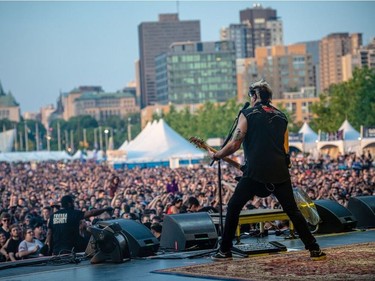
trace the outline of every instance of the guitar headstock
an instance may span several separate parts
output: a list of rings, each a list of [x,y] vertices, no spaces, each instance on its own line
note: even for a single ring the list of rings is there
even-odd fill
[[[208,148],[207,147],[207,146],[203,140],[199,138],[195,137],[190,137],[189,140],[189,142],[194,144],[198,147],[204,149]]]

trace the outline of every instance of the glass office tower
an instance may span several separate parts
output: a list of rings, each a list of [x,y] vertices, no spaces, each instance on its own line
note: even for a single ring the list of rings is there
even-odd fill
[[[230,41],[220,41],[216,42],[180,42],[172,44],[168,52],[160,55],[155,60],[156,68],[156,88],[157,102],[161,104],[194,104],[208,102],[223,102],[231,98],[235,98],[237,93],[236,70],[236,56],[234,42]]]

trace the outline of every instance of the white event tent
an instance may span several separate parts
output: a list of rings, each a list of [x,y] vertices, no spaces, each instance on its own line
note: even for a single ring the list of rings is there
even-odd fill
[[[342,140],[323,141],[319,141],[317,145],[318,152],[323,152],[329,154],[336,155],[339,151],[341,154],[350,153],[359,153],[361,149],[360,133],[354,129],[347,119],[345,120],[338,130],[338,132],[342,131],[343,136]]]
[[[197,148],[172,129],[162,118],[158,121],[154,120],[151,124],[150,121],[137,137],[129,143],[125,143],[119,148],[127,153],[127,159],[122,163],[115,163],[115,164],[129,167],[136,166],[140,166],[149,167],[163,165],[178,166],[180,162],[188,161],[189,163],[203,159],[205,152]]]
[[[303,152],[312,154],[316,154],[317,150],[317,146],[318,134],[314,132],[308,124],[306,121],[300,129],[298,133],[302,135],[302,139],[299,141],[290,141],[290,147],[294,147]]]
[[[10,152],[0,153],[0,161],[9,162],[33,162],[50,161],[71,160],[71,156],[67,153],[64,151],[33,151],[31,152]]]

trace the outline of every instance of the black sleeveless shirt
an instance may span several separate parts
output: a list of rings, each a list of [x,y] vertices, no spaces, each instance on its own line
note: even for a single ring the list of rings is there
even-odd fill
[[[256,181],[263,183],[282,183],[289,179],[290,175],[286,161],[286,154],[284,146],[284,138],[288,123],[286,115],[269,104],[265,105],[258,103],[253,107],[241,111],[247,119],[247,132],[243,144],[246,163],[243,176],[248,177]]]

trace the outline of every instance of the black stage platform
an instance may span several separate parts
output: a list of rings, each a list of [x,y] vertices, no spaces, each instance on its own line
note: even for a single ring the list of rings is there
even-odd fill
[[[120,264],[106,263],[93,265],[87,260],[83,260],[77,264],[69,263],[71,264],[58,265],[58,261],[53,265],[47,264],[25,265],[12,268],[0,269],[0,281],[58,281],[62,280],[67,281],[76,280],[99,281],[134,280],[139,281],[179,281],[185,280],[198,281],[207,281],[207,279],[201,278],[192,278],[180,276],[151,273],[155,270],[188,265],[207,263],[213,262],[208,256],[190,257],[190,253],[184,253],[185,257],[180,255],[170,256],[172,255],[159,256],[151,258],[134,258],[129,261]],[[375,229],[363,231],[355,231],[333,234],[315,235],[322,248],[375,241]],[[303,250],[303,245],[299,239],[285,239],[284,237],[271,234],[263,238],[247,237],[241,237],[241,243],[253,243],[273,241],[277,241],[283,244],[287,247],[288,251],[299,250]],[[194,252],[193,255],[198,252]]]

